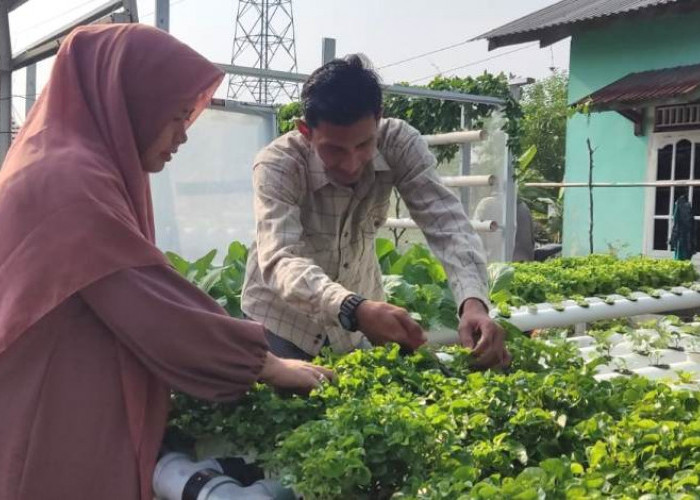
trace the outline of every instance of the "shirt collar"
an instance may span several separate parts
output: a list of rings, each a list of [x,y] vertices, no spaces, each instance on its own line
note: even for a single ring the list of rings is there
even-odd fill
[[[313,192],[323,187],[331,182],[326,174],[322,160],[315,151],[311,149],[308,162],[309,178],[310,187]],[[369,166],[376,172],[383,171],[389,171],[390,169],[389,165],[379,151],[377,151]]]

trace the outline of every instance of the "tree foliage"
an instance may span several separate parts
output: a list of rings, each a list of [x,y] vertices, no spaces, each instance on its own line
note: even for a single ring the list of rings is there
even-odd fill
[[[471,122],[471,128],[480,128],[486,118],[490,116],[495,107],[482,104],[463,104],[452,101],[448,101],[392,95],[387,95],[384,100],[384,116],[403,119],[424,134],[432,134],[450,132],[461,129],[461,107],[464,106],[466,115]],[[505,100],[504,113],[507,119],[505,130],[509,137],[509,146],[515,154],[520,154],[520,122],[522,115],[521,107],[510,94],[507,74],[501,73],[496,75],[485,72],[475,77],[436,77],[425,87],[432,90],[458,92],[477,95],[498,97]],[[437,161],[447,161],[453,158],[458,150],[457,146],[436,148]]]
[[[280,107],[277,113],[278,127],[278,131],[280,135],[284,134],[295,129],[295,121],[302,116],[301,102],[295,101]]]
[[[521,143],[524,149],[535,146],[538,150],[529,168],[540,174],[542,181],[561,182],[564,174],[566,126],[568,113],[567,96],[568,74],[560,72],[555,72],[550,76],[526,87],[521,103],[523,115],[521,126]]]

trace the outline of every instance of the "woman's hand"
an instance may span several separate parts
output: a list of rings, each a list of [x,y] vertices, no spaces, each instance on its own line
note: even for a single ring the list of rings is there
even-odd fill
[[[281,390],[291,391],[302,394],[308,394],[311,390],[320,386],[323,382],[334,380],[335,375],[332,370],[300,360],[280,358],[268,352],[263,368],[260,374],[260,381],[276,389]]]

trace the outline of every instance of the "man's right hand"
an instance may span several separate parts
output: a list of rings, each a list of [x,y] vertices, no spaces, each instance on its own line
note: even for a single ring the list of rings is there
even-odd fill
[[[359,329],[373,345],[383,345],[389,342],[395,342],[408,349],[414,350],[426,342],[427,338],[419,324],[413,320],[405,309],[383,302],[365,300],[357,307],[356,314]]]

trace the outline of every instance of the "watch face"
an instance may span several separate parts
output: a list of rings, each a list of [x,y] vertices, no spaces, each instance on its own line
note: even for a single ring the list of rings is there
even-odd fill
[[[350,318],[345,314],[341,313],[340,315],[339,313],[339,321],[341,325],[344,329],[349,330],[353,327],[352,322]]]

